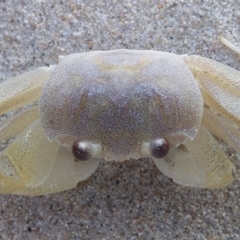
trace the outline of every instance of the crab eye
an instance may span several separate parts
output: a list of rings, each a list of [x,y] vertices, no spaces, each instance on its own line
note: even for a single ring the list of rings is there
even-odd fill
[[[167,155],[167,154],[169,151],[169,145],[168,141],[164,138],[158,138],[160,139],[155,139],[150,142],[150,152],[153,157],[158,158],[162,158]]]
[[[92,144],[90,142],[78,139],[78,140],[75,141],[72,146],[72,152],[76,159],[81,161],[85,161],[91,158],[92,158]]]

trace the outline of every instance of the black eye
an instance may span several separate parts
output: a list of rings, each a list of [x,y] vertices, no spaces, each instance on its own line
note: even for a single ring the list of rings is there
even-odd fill
[[[150,146],[150,152],[153,157],[158,158],[162,158],[167,155],[167,154],[169,151],[169,145],[168,141],[164,138],[158,138],[160,139],[155,139],[151,141]]]
[[[78,139],[78,140],[75,141],[72,146],[72,152],[74,156],[75,156],[77,160],[85,161],[91,158],[92,156],[92,147],[90,142]]]

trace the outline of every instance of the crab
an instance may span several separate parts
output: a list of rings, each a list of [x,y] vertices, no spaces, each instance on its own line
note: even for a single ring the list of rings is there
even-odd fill
[[[121,50],[95,51],[68,55],[60,58],[59,64],[38,68],[0,83],[0,115],[19,109],[18,113],[8,118],[0,123],[0,141],[15,137],[12,141],[0,154],[0,193],[8,193],[31,196],[48,194],[71,189],[94,173],[102,159],[120,161],[150,157],[163,174],[173,179],[173,181],[184,186],[202,188],[219,188],[229,185],[233,180],[234,167],[214,137],[220,138],[240,153],[240,72],[213,60],[195,55],[177,55],[172,53],[146,50]]]

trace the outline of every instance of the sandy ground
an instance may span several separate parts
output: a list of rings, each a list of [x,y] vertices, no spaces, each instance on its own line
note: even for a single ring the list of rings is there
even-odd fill
[[[240,170],[238,156],[230,147],[224,147],[232,161],[236,164],[237,178],[230,187],[218,190],[200,190],[178,186],[160,173],[151,160],[146,160],[127,161],[123,163],[102,163],[93,176],[88,180],[79,184],[76,189],[52,195],[31,198],[18,196],[0,196],[0,239],[144,239],[206,239],[210,240],[229,239],[240,239],[240,214],[239,210],[240,188],[239,176]],[[104,50],[121,48],[138,49],[152,49],[178,53],[199,54],[222,62],[240,70],[239,63],[240,57],[223,46],[219,41],[219,36],[223,35],[233,42],[237,44],[240,38],[240,14],[238,1],[234,0],[223,1],[151,0],[128,0],[120,1],[114,0],[94,1],[82,0],[56,1],[0,0],[0,76],[2,80],[37,67],[57,63],[58,55],[62,55],[77,52],[96,50]]]

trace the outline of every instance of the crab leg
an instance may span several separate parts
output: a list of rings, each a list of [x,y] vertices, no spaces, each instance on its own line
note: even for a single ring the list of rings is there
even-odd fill
[[[225,38],[223,37],[220,38],[220,39],[222,43],[233,51],[239,54],[240,54],[240,49],[233,44]]]
[[[211,133],[220,138],[232,146],[236,151],[240,151],[240,133],[238,129],[240,126],[240,72],[236,70],[212,60],[197,56],[190,56],[184,58],[188,63],[200,85],[204,101],[204,103],[212,109],[205,108],[203,116],[202,123]],[[221,116],[216,115],[219,113]],[[236,125],[230,124],[232,123]]]
[[[41,67],[31,71],[22,74],[12,78],[0,83],[0,115],[28,104],[33,102],[38,101],[42,90],[43,84],[46,80],[48,80],[55,66],[51,66],[49,67]]]
[[[240,126],[240,72],[230,67],[224,65],[213,60],[198,56],[184,56],[184,60],[190,68],[193,74],[198,82],[200,86],[205,104],[220,114],[228,120],[234,123],[238,126]]]
[[[238,128],[234,125],[229,122],[221,116],[218,115],[213,111],[208,108],[204,108],[202,123],[210,132],[221,139],[226,143],[231,146],[238,152],[240,152],[240,132]]]
[[[16,135],[21,132],[39,118],[39,111],[38,106],[32,106],[23,111],[18,114],[11,117],[0,123],[0,141],[4,140]]]

